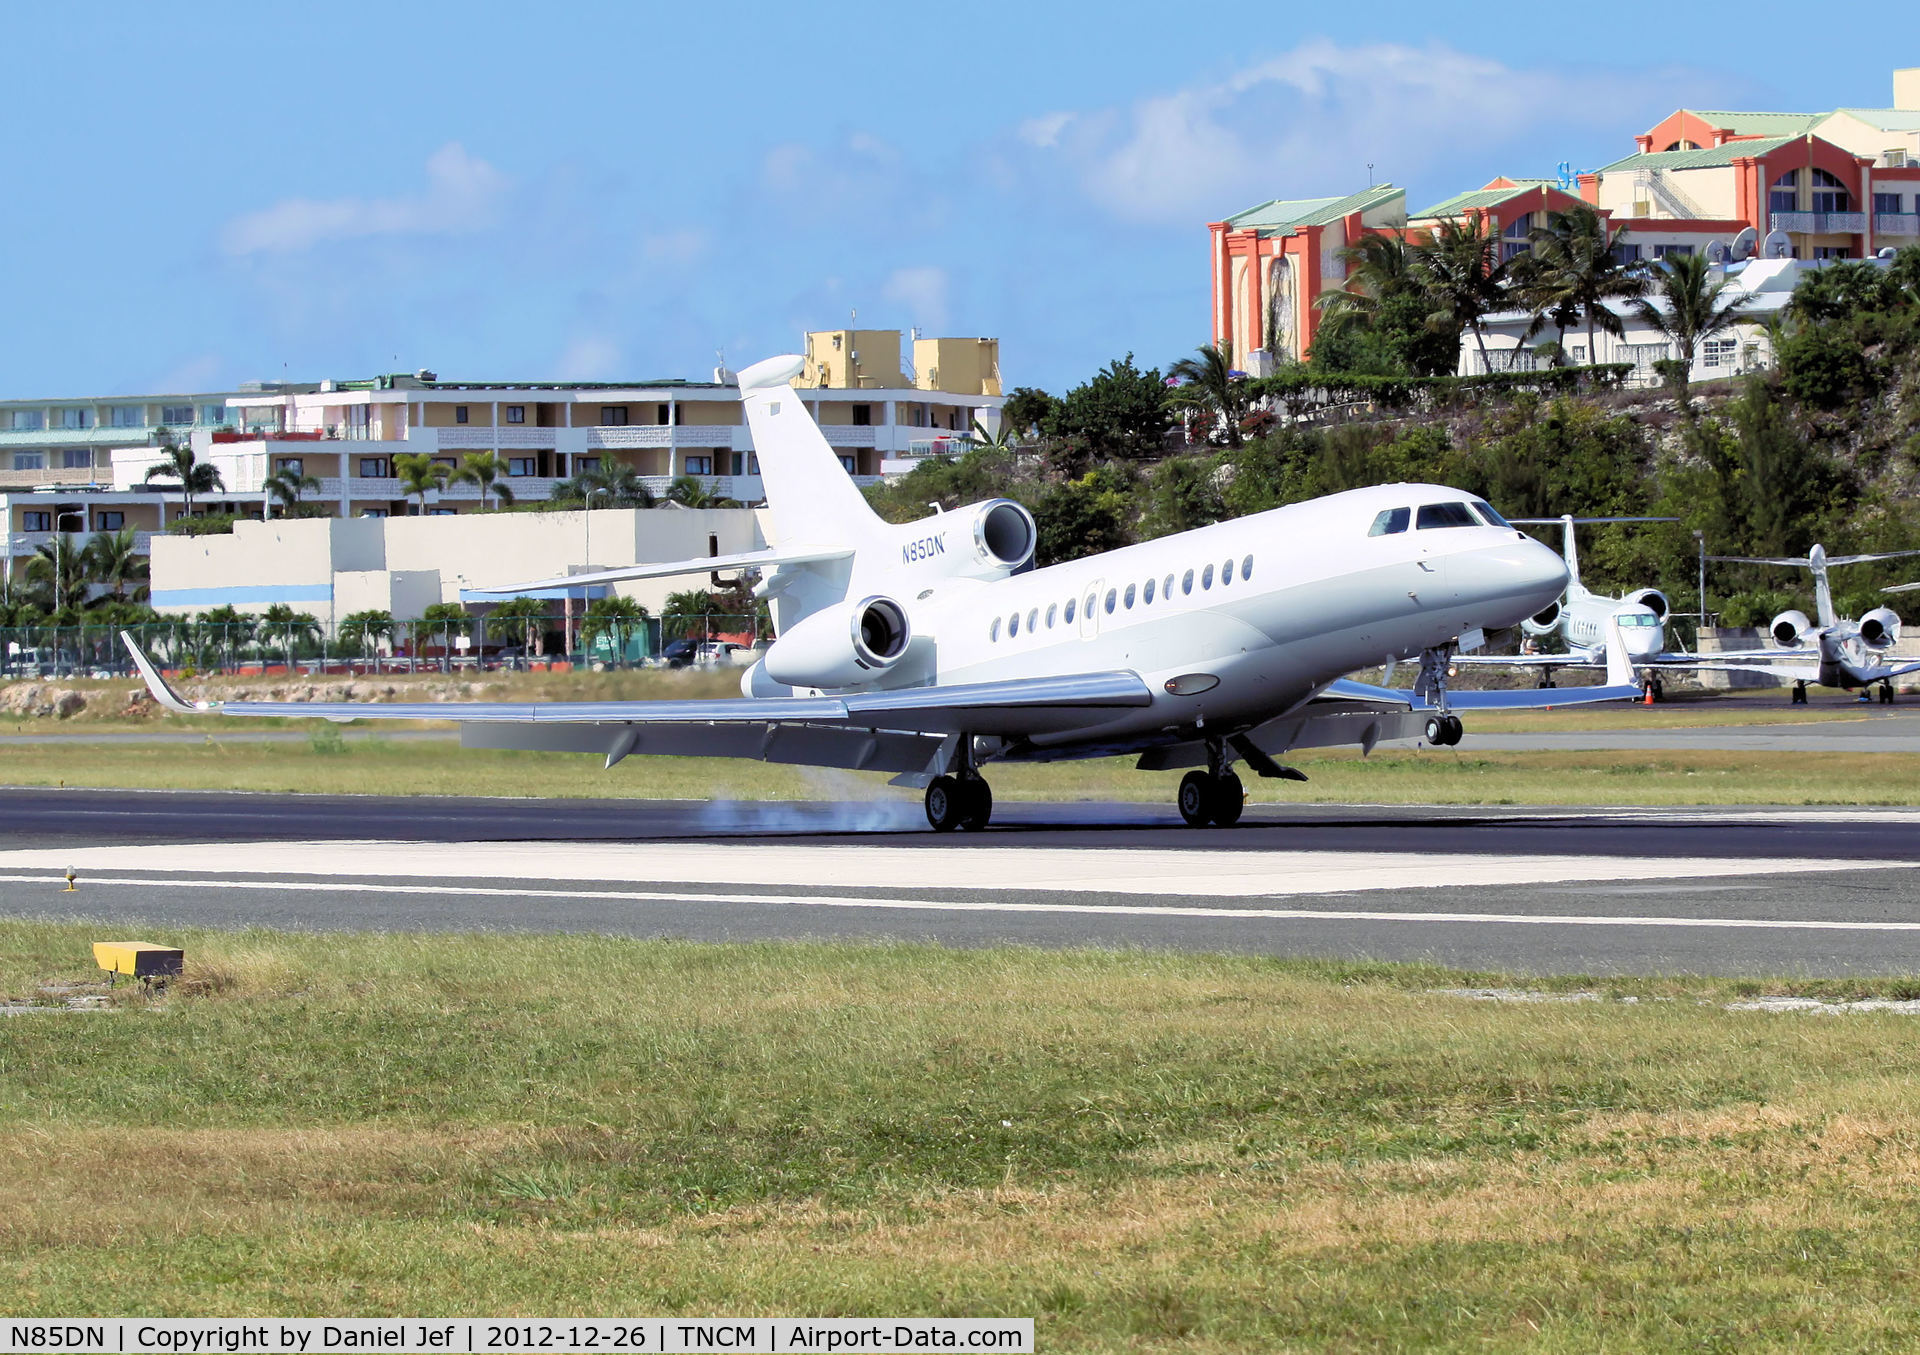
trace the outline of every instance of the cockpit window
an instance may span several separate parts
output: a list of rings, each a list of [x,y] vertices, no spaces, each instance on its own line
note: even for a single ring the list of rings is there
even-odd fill
[[[1659,625],[1658,618],[1648,613],[1623,613],[1613,617],[1617,624],[1623,628],[1653,628]]]
[[[1381,511],[1374,520],[1368,534],[1372,537],[1401,533],[1407,530],[1411,517],[1411,510],[1405,506]]]
[[[1472,508],[1488,525],[1505,528],[1511,525],[1494,509],[1487,503],[1483,501],[1473,501]]]
[[[1453,502],[1423,505],[1419,508],[1416,521],[1418,529],[1466,527],[1479,525],[1465,503]]]

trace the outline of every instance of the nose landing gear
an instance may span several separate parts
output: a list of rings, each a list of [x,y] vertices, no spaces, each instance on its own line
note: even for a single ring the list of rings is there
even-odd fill
[[[1464,733],[1464,727],[1459,717],[1448,714],[1430,716],[1427,720],[1424,731],[1426,740],[1432,746],[1453,746],[1459,743]]]

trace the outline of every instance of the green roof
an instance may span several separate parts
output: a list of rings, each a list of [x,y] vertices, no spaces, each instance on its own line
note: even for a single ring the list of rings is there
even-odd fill
[[[1810,130],[1828,114],[1821,113],[1752,112],[1682,109],[1687,113],[1704,121],[1713,127],[1727,130],[1738,136],[1759,137],[1789,136]]]
[[[1424,219],[1456,216],[1470,210],[1491,208],[1520,195],[1536,191],[1538,184],[1521,183],[1512,187],[1475,190],[1457,194],[1422,211],[1412,214],[1411,219]]]
[[[1347,196],[1297,200],[1273,200],[1226,218],[1226,224],[1237,229],[1256,229],[1268,234],[1283,235],[1300,228],[1327,224],[1355,212],[1370,209],[1394,198],[1404,196],[1404,191],[1390,184],[1384,184]]]
[[[1883,131],[1920,131],[1920,111],[1888,108],[1843,108],[1835,111],[1846,114],[1867,125]]]
[[[1726,166],[1738,158],[1761,156],[1800,138],[1796,136],[1773,137],[1730,142],[1718,147],[1689,150],[1634,154],[1604,167],[1602,172],[1637,169],[1680,170]]]

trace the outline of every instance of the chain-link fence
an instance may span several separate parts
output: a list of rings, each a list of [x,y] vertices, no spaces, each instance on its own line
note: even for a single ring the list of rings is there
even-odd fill
[[[109,625],[32,625],[0,629],[0,679],[131,676],[135,669],[118,633],[125,628],[164,669],[200,673],[449,671],[455,669],[529,669],[565,664],[615,668],[721,666],[751,663],[765,628],[750,614],[710,613],[641,617],[555,612],[551,614],[489,618],[471,616],[337,625],[331,632],[309,619],[217,621],[184,619],[124,627]]]

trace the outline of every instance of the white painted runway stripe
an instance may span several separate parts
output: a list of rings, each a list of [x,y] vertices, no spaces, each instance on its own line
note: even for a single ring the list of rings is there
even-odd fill
[[[1029,893],[1100,893],[1155,897],[1278,898],[1410,889],[1622,881],[1657,881],[1916,869],[1920,862],[1859,861],[1845,858],[1623,857],[1565,854],[1498,854],[1129,848],[1031,848],[968,844],[913,847],[768,843],[267,841],[0,851],[0,870],[112,872],[246,873],[272,877],[363,878],[377,880],[542,880],[589,885],[718,882],[737,887],[844,889],[876,886]]]
[[[492,897],[528,900],[546,897],[570,901],[710,903],[966,913],[1048,914],[1231,921],[1346,921],[1371,923],[1541,925],[1905,933],[1920,932],[1920,922],[1800,919],[1708,918],[1649,915],[1588,915],[1249,908],[1135,904],[1114,905],[1004,901],[965,901],[779,894],[737,894],[666,891],[536,890],[464,885],[408,885],[349,882],[114,877],[89,877],[87,884],[262,891]],[[0,874],[0,882],[53,884],[47,876]]]

